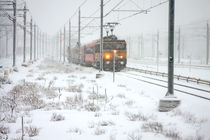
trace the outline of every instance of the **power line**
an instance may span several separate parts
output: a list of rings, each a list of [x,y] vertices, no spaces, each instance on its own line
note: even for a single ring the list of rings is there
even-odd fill
[[[168,2],[168,0],[167,0],[163,2],[161,2],[159,3],[144,10],[130,15],[125,17],[118,20],[118,22],[132,17],[137,15],[140,14],[144,13],[146,11],[150,11],[150,10],[159,6]]]

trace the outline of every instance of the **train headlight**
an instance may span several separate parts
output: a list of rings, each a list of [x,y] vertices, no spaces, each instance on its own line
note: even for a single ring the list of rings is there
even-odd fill
[[[120,56],[120,59],[123,59],[123,56]]]
[[[105,57],[106,59],[110,59],[110,55],[108,54],[106,54]]]
[[[106,64],[110,64],[110,61],[106,61]]]
[[[121,61],[120,64],[123,65],[124,63],[124,61]]]

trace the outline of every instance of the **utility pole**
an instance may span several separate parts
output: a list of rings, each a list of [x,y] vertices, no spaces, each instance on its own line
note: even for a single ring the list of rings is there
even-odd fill
[[[79,55],[79,64],[80,62],[80,54],[81,56],[80,51],[80,27],[81,23],[80,19],[81,21],[80,15],[81,17],[80,8],[79,6],[79,12],[78,16],[79,14],[78,21],[78,47],[79,53],[78,51]]]
[[[64,37],[63,50],[63,63],[65,63],[65,45],[66,41],[65,43],[66,39],[66,35],[65,24],[64,27]]]
[[[141,39],[141,57],[143,60],[144,54],[144,39],[143,34],[142,32]]]
[[[168,69],[168,90],[166,96],[162,99],[160,100],[159,105],[159,111],[164,112],[170,111],[175,108],[180,104],[180,100],[175,97],[174,94],[174,78],[173,80],[174,72],[174,25],[175,5],[175,0],[169,0],[169,18],[168,35]]]
[[[48,37],[46,33],[45,35],[45,55],[48,55],[47,51],[48,53]]]
[[[101,21],[100,26],[100,71],[103,71],[103,8],[104,4],[103,6],[103,0],[101,0],[101,13],[100,17]]]
[[[6,58],[8,58],[8,39],[9,41],[8,35],[8,31],[6,27]]]
[[[156,51],[157,55],[156,53],[157,57],[157,72],[159,72],[159,30],[157,33],[157,53]]]
[[[209,57],[209,25],[207,20],[207,35],[205,36],[207,36],[206,49],[206,65],[208,65]]]
[[[23,63],[25,63],[26,59],[26,3],[24,6],[24,16],[23,14],[24,22],[24,41],[23,46],[24,44],[23,49]]]
[[[17,66],[16,65],[16,25],[17,27],[16,23],[16,19],[17,21],[16,16],[16,4],[17,4],[16,0],[13,0],[13,67]]]
[[[129,59],[131,55],[131,39],[129,35],[129,57],[128,55]]]
[[[41,59],[42,55],[41,56],[42,51],[41,53],[42,47],[42,35],[41,37],[42,32],[40,28],[39,32],[38,36],[39,34],[39,56]]]
[[[36,34],[36,24],[34,24],[34,61],[36,61],[36,39],[37,41]]]
[[[42,51],[42,55],[44,58],[45,52],[45,34],[43,32],[42,37],[42,44],[43,42],[42,48],[43,46]]]
[[[32,38],[33,33],[32,35],[33,29],[32,25],[33,27],[32,19],[31,17],[30,28],[30,60],[32,63],[32,44],[33,36]]]
[[[174,95],[174,81],[173,77],[174,73],[174,10],[175,12],[174,3],[175,3],[174,0],[169,0],[169,32],[168,37],[169,35],[168,46],[168,93],[166,94],[170,95]]]
[[[181,52],[180,45],[181,42],[180,41],[181,31],[180,33],[180,28],[179,26],[178,35],[178,49],[177,47],[178,51],[178,62],[180,65],[180,56]]]
[[[36,50],[37,54],[36,53],[37,56],[37,60],[39,58],[38,53],[39,55],[39,27],[37,27],[37,49],[36,47],[37,51]]]
[[[138,41],[138,59],[142,58],[141,57],[141,49],[140,42],[140,38],[139,35],[137,39]]]
[[[69,63],[70,63],[71,59],[71,21],[69,19],[69,48],[68,51],[69,49],[68,54]]]
[[[155,58],[155,49],[154,45],[155,41],[153,33],[152,36],[152,58]]]
[[[60,41],[60,61],[61,63],[62,50],[62,31],[60,29],[59,43]]]

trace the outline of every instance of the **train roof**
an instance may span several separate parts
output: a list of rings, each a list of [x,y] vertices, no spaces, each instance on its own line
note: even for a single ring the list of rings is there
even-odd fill
[[[111,36],[107,36],[103,37],[103,41],[106,42],[125,42],[125,40],[118,40],[118,38],[114,35],[109,35]],[[84,45],[84,46],[89,47],[96,45],[94,44],[99,44],[100,43],[100,39],[96,39],[98,40],[95,40],[90,43]]]

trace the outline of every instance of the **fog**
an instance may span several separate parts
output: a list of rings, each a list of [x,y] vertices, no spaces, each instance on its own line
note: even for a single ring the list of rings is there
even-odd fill
[[[164,0],[104,0],[104,15],[108,15],[104,19],[104,25],[108,22],[117,22],[120,24],[115,27],[114,32],[118,37],[127,41],[128,45],[128,52],[130,51],[132,57],[137,58],[141,57],[138,50],[141,45],[139,38],[140,36],[144,36],[144,56],[147,57],[155,56],[155,52],[156,44],[155,37],[158,31],[160,34],[160,49],[162,57],[167,57],[167,39],[168,17],[168,2],[164,3]],[[85,26],[100,26],[100,18],[93,19],[91,18],[82,18],[85,17],[100,17],[100,0],[26,0],[27,7],[29,11],[27,14],[27,21],[29,22],[31,17],[43,33],[47,34],[49,39],[53,37],[63,30],[64,26],[65,26],[68,33],[68,22],[71,21],[72,29],[72,46],[75,46],[78,36],[78,27],[73,27],[78,25],[78,8],[80,5],[81,15],[81,24],[82,28],[81,32],[81,43],[83,44],[88,43],[100,37],[100,27],[90,28],[83,28]],[[210,0],[175,0],[175,47],[177,47],[178,41],[178,37],[177,33],[180,27],[181,33],[180,38],[182,58],[191,56],[197,59],[206,59],[203,54],[206,50],[206,26],[207,22],[210,18]],[[114,9],[117,10],[145,10],[157,5],[158,6],[140,14],[124,19],[126,17],[133,14],[133,12],[122,12],[110,11]],[[18,28],[17,54],[22,54],[22,34],[23,32],[21,28]],[[3,31],[3,27],[1,27],[2,31],[2,36],[0,39],[2,56],[5,55],[5,36]],[[9,54],[12,54],[12,28],[6,28],[10,30],[9,37]],[[6,18],[1,17],[1,23],[12,23]],[[22,8],[24,4],[24,0],[18,0],[18,7]],[[18,18],[19,23],[23,22],[23,18]],[[29,47],[29,41],[27,41],[27,47]],[[177,48],[175,48],[175,53],[176,55]],[[27,38],[29,38],[28,34]],[[104,34],[105,36],[105,29]]]

